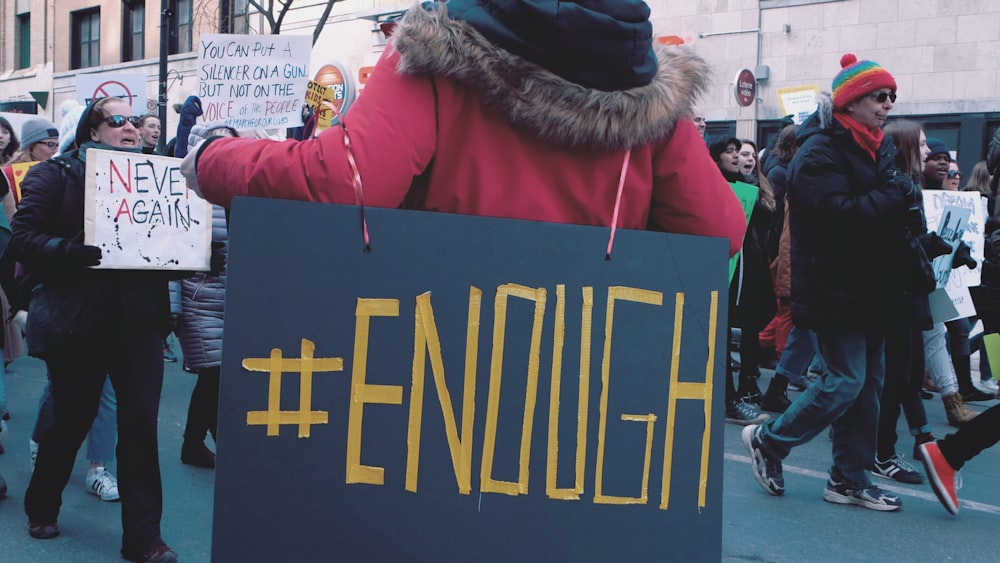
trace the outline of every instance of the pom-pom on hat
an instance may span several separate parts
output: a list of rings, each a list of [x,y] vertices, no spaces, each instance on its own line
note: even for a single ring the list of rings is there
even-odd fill
[[[851,53],[843,55],[840,62],[842,69],[834,79],[832,85],[834,106],[835,110],[841,110],[852,102],[863,96],[882,88],[889,88],[895,92],[897,86],[896,82],[891,74],[881,66],[872,61],[864,60],[859,61],[855,55]]]

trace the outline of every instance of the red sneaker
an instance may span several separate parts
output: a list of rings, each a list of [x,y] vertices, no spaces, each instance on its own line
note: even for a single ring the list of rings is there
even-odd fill
[[[936,442],[928,442],[919,445],[921,458],[933,489],[943,506],[953,515],[959,513],[959,501],[956,490],[956,472],[945,459]]]

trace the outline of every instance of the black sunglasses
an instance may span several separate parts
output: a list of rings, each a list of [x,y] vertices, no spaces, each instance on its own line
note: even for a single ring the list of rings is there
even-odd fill
[[[140,127],[141,117],[137,116],[110,115],[104,119],[104,123],[113,128],[121,128],[127,123],[131,123],[136,128]]]
[[[896,102],[897,96],[895,92],[880,92],[876,94],[871,94],[872,99],[873,99],[879,103],[884,103],[887,99],[894,103]]]
[[[961,172],[957,170],[948,170],[947,175],[948,178],[961,178],[962,176]]]

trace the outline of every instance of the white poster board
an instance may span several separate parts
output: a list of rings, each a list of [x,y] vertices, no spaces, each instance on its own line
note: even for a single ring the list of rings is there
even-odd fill
[[[179,270],[208,271],[211,252],[212,218],[210,204],[188,189],[180,170],[181,159],[133,152],[91,149],[87,151],[85,217],[84,223],[85,243],[102,249],[102,261],[96,268],[107,269]]]
[[[963,266],[956,269],[950,269],[954,249],[951,254],[935,259],[934,264],[935,272],[939,274],[939,288],[943,288],[951,299],[957,313],[949,318],[939,318],[936,314],[934,321],[940,322],[972,316],[977,314],[967,288],[981,285],[981,265],[984,259],[984,233],[987,214],[986,209],[986,201],[979,192],[962,192],[939,190],[923,190],[925,214],[929,231],[935,231],[955,248],[959,239],[969,246],[972,258],[977,261],[977,267],[971,270]]]
[[[312,36],[300,35],[254,35],[200,34],[197,67],[197,94],[202,101],[203,119],[207,122],[224,124],[239,130],[297,127],[302,125],[302,110],[306,97]]]
[[[779,106],[783,116],[791,114],[795,124],[801,125],[811,114],[815,112],[818,105],[817,98],[820,92],[819,87],[814,85],[808,85],[778,88],[776,92],[778,97]]]
[[[143,115],[151,112],[147,105],[146,85],[147,79],[145,74],[137,73],[95,73],[91,74],[77,74],[76,79],[76,100],[85,106],[96,99],[107,97],[118,97],[130,104],[135,115]]]

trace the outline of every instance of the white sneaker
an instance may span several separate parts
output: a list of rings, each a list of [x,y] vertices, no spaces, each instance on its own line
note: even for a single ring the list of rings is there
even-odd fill
[[[85,483],[88,492],[97,495],[104,501],[115,501],[119,500],[119,493],[117,479],[104,467],[100,467],[88,472]]]
[[[34,472],[39,447],[39,443],[33,440],[34,439],[29,439],[30,462],[31,466],[32,473]]]

